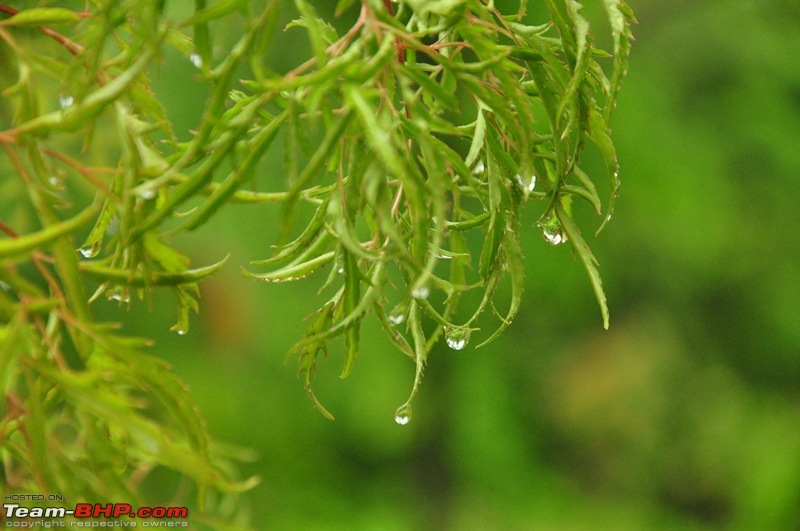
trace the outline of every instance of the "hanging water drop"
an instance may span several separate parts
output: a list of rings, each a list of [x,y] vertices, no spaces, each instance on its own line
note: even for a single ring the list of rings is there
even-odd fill
[[[485,170],[485,166],[482,160],[479,160],[475,166],[472,172],[474,175],[478,175],[482,174]]]
[[[405,317],[406,309],[404,305],[397,305],[387,317],[390,323],[396,326],[401,324],[405,321]]]
[[[553,245],[558,245],[566,241],[567,239],[566,235],[561,232],[550,232],[544,228],[542,231],[544,237],[547,242]]]
[[[567,236],[563,231],[561,224],[557,217],[552,212],[544,219],[539,221],[538,225],[546,241],[552,245],[558,245],[567,241]]]
[[[395,422],[400,425],[404,425],[408,424],[411,419],[412,413],[410,405],[404,404],[397,409],[395,416]]]
[[[454,255],[454,253],[435,247],[433,248],[436,249],[432,252],[437,259],[448,260],[452,259]]]
[[[99,252],[102,244],[98,241],[91,244],[86,244],[80,247],[79,251],[81,255],[85,258],[92,258],[96,256]]]
[[[196,68],[201,69],[203,66],[203,61],[202,57],[198,54],[192,51],[189,55],[189,59],[190,61]]]
[[[465,348],[469,341],[470,337],[470,329],[464,328],[449,327],[445,329],[445,337],[447,345],[454,350],[461,350]]]
[[[110,292],[110,298],[120,303],[130,304],[130,296],[128,290],[124,288],[118,287]]]
[[[426,285],[422,285],[413,289],[411,293],[412,297],[416,299],[427,299],[430,293],[429,289]]]
[[[187,332],[187,330],[183,328],[178,328],[174,330],[180,335],[185,335]]]
[[[537,179],[535,175],[531,175],[529,179],[526,180],[521,174],[516,174],[516,180],[519,186],[523,189],[529,192],[533,192],[535,189]]]
[[[157,194],[156,190],[151,188],[142,188],[138,190],[137,195],[141,198],[145,200],[151,200],[155,198]]]
[[[74,104],[74,99],[72,96],[68,95],[61,94],[58,98],[59,104],[62,109],[66,108]]]

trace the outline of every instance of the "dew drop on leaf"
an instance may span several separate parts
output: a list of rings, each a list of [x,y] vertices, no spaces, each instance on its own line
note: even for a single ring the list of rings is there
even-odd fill
[[[461,350],[465,348],[469,341],[470,337],[470,330],[466,328],[449,327],[445,329],[445,337],[448,347],[454,350]]]
[[[189,59],[192,64],[197,68],[199,69],[203,67],[203,61],[202,57],[198,54],[194,52],[193,52],[189,54]]]
[[[550,232],[544,228],[542,231],[545,238],[547,242],[553,245],[558,245],[566,241],[567,239],[566,235],[561,232]]]
[[[71,96],[62,94],[58,96],[59,106],[63,109],[68,107],[74,104],[74,98]]]
[[[124,288],[118,287],[110,291],[109,298],[120,303],[124,303],[126,304],[130,303],[130,296],[128,290]]]
[[[528,192],[533,192],[535,189],[537,179],[535,175],[531,175],[529,179],[525,179],[521,174],[516,174],[516,179],[519,186],[523,189],[527,189]]]
[[[424,285],[418,287],[413,289],[411,294],[413,298],[418,299],[427,299],[430,293],[430,291],[428,287]]]
[[[405,308],[398,304],[387,317],[390,323],[394,325],[398,325],[402,324],[405,320]]]
[[[91,258],[95,257],[99,253],[101,246],[100,242],[94,242],[96,243],[83,245],[79,250],[80,254],[85,258]]]
[[[552,245],[558,245],[567,241],[567,236],[563,230],[560,222],[553,212],[549,214],[549,215],[538,223],[540,229],[545,240]]]
[[[142,188],[138,191],[137,195],[141,198],[145,200],[153,200],[156,196],[156,190],[149,188]]]
[[[411,419],[412,413],[410,405],[405,404],[397,409],[395,416],[395,422],[400,425],[405,425],[409,423]]]

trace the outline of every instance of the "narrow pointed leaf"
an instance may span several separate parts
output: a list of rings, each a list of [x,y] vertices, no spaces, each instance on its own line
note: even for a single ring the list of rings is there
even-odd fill
[[[569,214],[565,211],[561,205],[557,202],[555,207],[558,218],[572,246],[585,268],[587,272],[600,308],[603,319],[604,328],[608,329],[609,325],[609,314],[606,298],[599,273],[596,267],[597,263],[590,249],[581,235],[577,226]]]

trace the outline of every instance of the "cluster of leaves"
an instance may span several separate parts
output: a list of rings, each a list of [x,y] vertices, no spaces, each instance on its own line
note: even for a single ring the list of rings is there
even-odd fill
[[[7,484],[48,492],[77,491],[95,500],[103,486],[128,496],[142,472],[158,463],[186,473],[200,484],[235,489],[247,486],[228,482],[210,455],[207,435],[180,382],[141,350],[145,342],[123,336],[93,318],[89,302],[102,295],[129,305],[131,297],[150,301],[154,287],[167,286],[176,294],[180,314],[174,330],[185,334],[199,280],[217,271],[223,262],[195,270],[169,242],[168,235],[199,228],[226,202],[283,203],[282,239],[273,256],[253,263],[245,276],[273,283],[299,279],[328,267],[331,296],[313,315],[308,330],[293,350],[300,355],[300,374],[317,409],[330,416],[310,391],[317,360],[333,337],[345,336],[344,378],[354,368],[363,318],[374,312],[392,342],[416,364],[416,374],[410,399],[397,410],[397,422],[406,423],[429,351],[443,335],[451,348],[464,348],[483,310],[491,307],[501,321],[492,341],[513,319],[521,300],[524,268],[519,244],[521,207],[529,200],[540,201],[542,235],[552,244],[568,241],[589,273],[607,327],[608,311],[593,257],[572,217],[572,198],[584,199],[601,215],[601,202],[594,183],[578,165],[585,144],[594,144],[605,161],[611,193],[603,216],[610,219],[618,186],[617,160],[607,126],[627,61],[632,15],[622,0],[603,0],[614,42],[607,76],[598,61],[611,56],[595,47],[578,1],[547,0],[551,21],[531,26],[524,0],[516,13],[504,13],[487,0],[340,1],[338,11],[360,13],[352,27],[340,36],[305,0],[293,2],[301,17],[288,26],[307,32],[314,57],[286,73],[275,73],[261,64],[280,13],[278,0],[254,8],[243,0],[195,1],[194,15],[174,26],[164,14],[162,0],[91,1],[86,12],[43,7],[19,11],[0,5],[0,49],[17,76],[2,94],[15,115],[0,136],[13,179],[3,181],[4,193],[19,200],[17,219],[40,227],[18,236],[9,215],[0,220],[7,238],[0,240],[0,373],[8,404],[0,432]],[[164,110],[149,88],[148,69],[162,58],[164,46],[176,49],[199,68],[210,87],[205,107],[189,141],[178,142]],[[265,194],[249,187],[276,138],[283,140],[283,191]],[[213,52],[210,23],[239,14],[247,26],[223,59]],[[465,321],[454,323],[459,299],[472,289],[483,293]],[[496,287],[508,275],[512,302],[502,315],[493,308]],[[292,240],[296,219],[306,210],[309,220]],[[71,156],[75,137],[83,139],[83,155]],[[177,217],[175,213],[191,199],[199,206]],[[25,45],[27,41],[50,41],[51,48]],[[245,67],[252,75],[232,88]]]
[[[154,288],[167,285],[178,299],[179,315],[173,330],[186,334],[190,310],[197,310],[198,281],[219,269],[225,261],[199,269],[188,269],[188,260],[170,245],[161,231],[144,229],[147,220],[163,211],[169,189],[187,176],[177,173],[182,155],[198,160],[202,150],[177,143],[164,110],[151,91],[147,71],[157,62],[165,42],[187,54],[194,49],[191,39],[166,23],[159,2],[95,2],[87,12],[37,6],[22,10],[0,5],[0,52],[3,65],[3,124],[0,139],[5,156],[0,166],[3,203],[0,246],[0,374],[5,401],[0,429],[3,483],[16,491],[46,493],[61,492],[90,501],[116,499],[142,501],[136,488],[156,467],[168,467],[196,481],[201,503],[209,486],[231,493],[252,486],[253,481],[233,482],[226,463],[212,448],[206,428],[186,388],[164,362],[143,352],[149,340],[124,336],[113,323],[96,322],[90,305],[99,296],[126,305],[134,298],[151,303]],[[161,198],[134,192],[136,186],[171,169],[175,172],[165,179]],[[215,109],[223,107],[223,92]],[[216,111],[209,109],[206,125]]]
[[[315,57],[286,76],[271,76],[244,83],[253,92],[238,105],[260,105],[265,93],[279,109],[262,131],[284,128],[288,185],[283,224],[291,220],[298,200],[313,203],[317,210],[301,234],[270,258],[253,264],[271,268],[267,274],[245,273],[263,281],[280,282],[305,277],[333,263],[325,286],[337,286],[332,297],[319,308],[295,351],[300,352],[300,374],[317,409],[331,417],[310,391],[317,358],[331,338],[343,334],[346,351],[342,378],[351,371],[358,351],[360,323],[373,311],[396,347],[416,363],[416,375],[410,397],[397,411],[397,422],[407,423],[429,350],[443,334],[451,348],[464,348],[479,316],[489,307],[497,313],[501,324],[479,347],[496,338],[512,321],[521,301],[524,270],[519,241],[520,207],[531,198],[544,202],[539,227],[552,245],[568,241],[587,270],[607,327],[608,311],[595,260],[571,216],[572,197],[584,199],[601,214],[601,202],[594,183],[578,164],[585,142],[594,143],[605,161],[611,190],[604,220],[610,220],[618,187],[618,165],[607,126],[627,60],[632,15],[623,1],[604,1],[613,32],[614,60],[610,79],[595,59],[609,56],[594,46],[578,1],[547,1],[553,22],[529,26],[524,1],[516,14],[504,14],[490,2],[471,0],[399,3],[395,14],[392,2],[363,2],[357,23],[343,37],[319,19],[305,1],[296,1],[301,17],[291,24],[306,29]],[[482,290],[481,301],[464,322],[454,322],[459,299],[470,290]],[[498,283],[507,274],[511,281],[511,304],[503,316],[495,310],[493,300]],[[308,155],[307,165],[298,169],[296,151]],[[311,143],[307,131],[322,131],[319,143]],[[398,282],[386,282],[394,269]],[[340,10],[354,3],[342,1]]]

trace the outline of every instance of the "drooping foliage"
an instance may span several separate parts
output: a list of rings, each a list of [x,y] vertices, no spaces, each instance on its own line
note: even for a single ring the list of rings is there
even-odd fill
[[[607,328],[608,311],[596,262],[573,216],[573,202],[584,201],[601,217],[600,229],[611,217],[619,185],[617,160],[608,127],[629,53],[632,13],[622,0],[603,0],[614,48],[607,53],[597,47],[579,1],[546,0],[549,18],[535,21],[524,1],[511,12],[488,0],[339,1],[337,12],[355,21],[345,32],[318,16],[311,2],[195,1],[193,14],[177,22],[165,13],[164,1],[91,1],[85,10],[31,4],[26,8],[0,6],[0,58],[7,66],[2,73],[2,198],[10,198],[0,214],[0,373],[7,403],[0,429],[6,482],[17,490],[71,491],[93,499],[136,495],[136,479],[158,464],[191,476],[201,489],[239,490],[251,484],[234,482],[209,445],[209,437],[180,380],[144,350],[147,340],[130,337],[93,317],[92,302],[102,296],[126,305],[150,301],[154,290],[170,289],[179,303],[175,332],[187,333],[191,310],[197,311],[198,282],[218,270],[226,261],[194,269],[170,241],[176,233],[197,230],[226,203],[282,204],[281,236],[274,255],[254,260],[244,276],[268,282],[285,282],[328,272],[318,308],[293,350],[299,357],[299,374],[317,409],[331,417],[310,390],[318,361],[333,338],[344,337],[343,378],[355,367],[362,321],[372,314],[416,368],[411,394],[395,415],[398,423],[407,423],[430,349],[439,339],[460,350],[478,333],[477,319],[488,310],[497,315],[497,330],[482,336],[480,346],[496,338],[514,319],[522,296],[525,261],[520,251],[521,209],[534,209],[542,236],[553,245],[568,243],[587,272]],[[197,66],[209,96],[188,141],[180,141],[149,82],[170,48]],[[262,60],[282,15],[293,7],[298,15],[285,29],[306,35],[313,56],[285,72],[277,72]],[[215,49],[215,22],[237,20],[244,30],[229,51]],[[591,148],[605,163],[606,175],[587,175],[581,168],[581,153]],[[258,192],[265,158],[278,149],[282,166],[268,171],[272,192]],[[496,310],[494,297],[502,280],[509,280],[511,295],[507,310]],[[478,303],[462,315],[458,301],[474,289]]]

